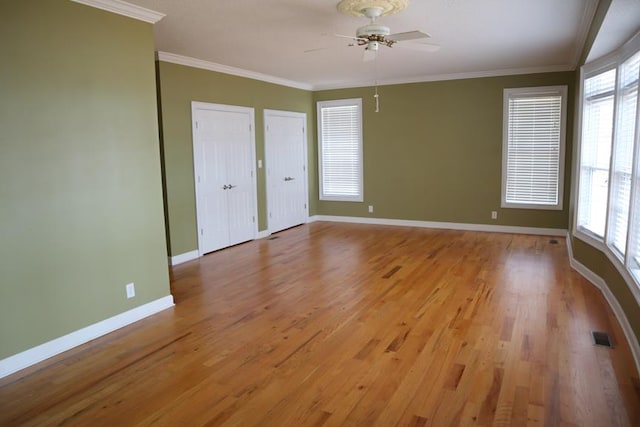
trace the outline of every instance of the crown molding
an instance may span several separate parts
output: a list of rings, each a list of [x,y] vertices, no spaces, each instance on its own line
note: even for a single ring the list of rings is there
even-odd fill
[[[176,54],[158,51],[156,55],[157,59],[161,61],[233,75],[300,89],[312,91],[370,87],[376,85],[375,81],[344,82],[329,84],[320,84],[314,85],[307,83],[303,83],[247,70]],[[412,78],[405,78],[385,80],[378,80],[377,85],[381,86],[439,81],[505,76],[512,75],[556,72],[575,71],[575,67],[565,64],[540,67],[534,67],[511,69],[503,69],[475,72],[419,76]]]
[[[572,63],[575,69],[580,66],[579,62],[583,52],[591,26],[597,10],[598,2],[596,1],[587,3],[582,16],[579,28],[579,32],[576,41],[574,56]]]
[[[529,74],[558,72],[575,71],[575,67],[568,65],[553,65],[551,66],[522,68],[512,69],[502,69],[486,71],[462,73],[456,73],[420,76],[411,78],[403,78],[377,81],[377,86],[430,82],[436,81],[455,80],[478,78],[507,76],[512,75]],[[346,82],[331,84],[319,84],[313,86],[313,90],[327,90],[353,88],[368,87],[376,85],[375,81],[363,81],[361,82]]]
[[[313,86],[309,84],[294,81],[260,73],[202,60],[190,57],[164,52],[158,51],[156,56],[158,60],[171,63],[193,67],[251,79],[257,80],[289,87],[306,90],[313,90]]]
[[[154,24],[164,18],[165,14],[158,12],[119,0],[71,0],[71,1],[114,13],[132,18],[149,23]]]

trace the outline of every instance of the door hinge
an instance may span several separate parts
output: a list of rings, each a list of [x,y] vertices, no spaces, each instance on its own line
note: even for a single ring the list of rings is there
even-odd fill
[[[269,217],[272,218],[272,214],[273,213],[269,212]]]
[[[306,167],[307,166],[303,165],[303,172],[306,171]]]
[[[202,182],[201,181],[201,177],[199,175],[198,177],[198,183]]]
[[[254,174],[253,169],[251,172],[251,176],[253,179]]]
[[[203,235],[203,230],[201,227],[201,231],[200,229],[201,232],[201,235]]]
[[[307,207],[307,204],[304,204],[304,209],[308,208]]]
[[[253,216],[252,219],[253,219],[253,223],[255,223],[255,216]]]
[[[252,130],[252,125],[249,125],[249,129],[251,133]]]
[[[195,123],[196,130],[197,128],[198,130],[199,125],[197,120]]]

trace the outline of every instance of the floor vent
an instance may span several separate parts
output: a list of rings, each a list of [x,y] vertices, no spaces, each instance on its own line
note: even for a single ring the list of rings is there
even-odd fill
[[[595,345],[605,346],[613,349],[613,345],[610,337],[608,333],[604,332],[592,331],[591,333]]]
[[[552,239],[548,241],[550,242],[548,243],[553,244],[558,244],[558,240],[554,239]]]
[[[268,240],[274,240],[279,238],[279,236],[272,236],[268,238],[266,239]]]

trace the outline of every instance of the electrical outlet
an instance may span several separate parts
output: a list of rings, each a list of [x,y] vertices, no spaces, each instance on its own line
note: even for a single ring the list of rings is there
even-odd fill
[[[373,213],[373,205],[369,205],[368,207],[368,211],[369,213]]]
[[[126,285],[126,294],[128,299],[135,297],[135,286],[133,282]]]
[[[496,218],[497,220],[497,211],[492,211],[491,214],[491,219],[495,220]]]

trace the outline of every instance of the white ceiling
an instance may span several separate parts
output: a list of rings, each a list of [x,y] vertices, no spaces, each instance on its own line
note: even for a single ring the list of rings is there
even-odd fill
[[[419,30],[431,33],[430,42],[441,45],[441,50],[433,53],[381,46],[377,59],[372,62],[362,63],[362,47],[348,47],[349,39],[337,38],[334,34],[354,35],[357,27],[367,24],[368,20],[341,14],[336,8],[337,0],[127,0],[129,2],[167,15],[154,26],[157,50],[274,77],[299,87],[321,89],[370,85],[376,80],[381,84],[575,69],[598,0],[412,0],[408,8],[398,14],[380,18],[379,22],[391,28],[392,33]],[[310,52],[304,50],[326,48]]]
[[[640,30],[640,0],[613,0],[610,6],[601,27],[597,37],[594,42],[587,58],[588,63],[593,61],[613,51],[621,46]]]

